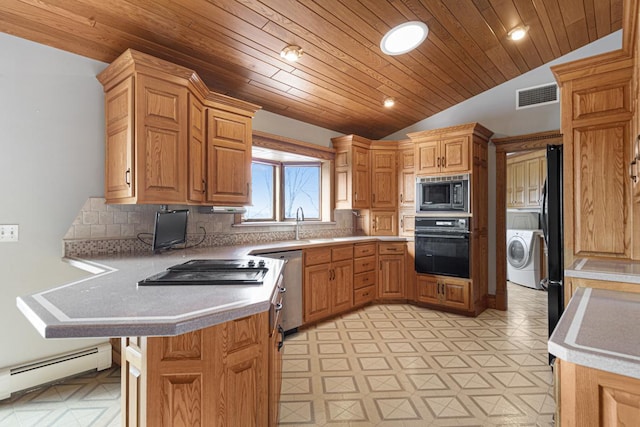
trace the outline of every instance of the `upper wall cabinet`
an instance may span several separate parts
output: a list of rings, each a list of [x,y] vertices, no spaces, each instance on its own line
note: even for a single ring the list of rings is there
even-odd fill
[[[566,265],[570,265],[576,257],[602,257],[631,258],[633,229],[631,198],[632,184],[628,171],[633,144],[631,129],[633,113],[631,92],[633,68],[633,59],[617,51],[557,66],[552,68],[561,87],[562,130],[564,150],[564,259]]]
[[[367,209],[371,207],[371,179],[369,149],[371,141],[365,138],[354,135],[348,135],[331,139],[336,152],[335,157],[335,205],[337,209]]]
[[[542,201],[542,190],[546,175],[546,154],[544,150],[540,150],[520,155],[510,156],[507,161],[506,188],[507,186],[507,208],[540,208]]]
[[[108,203],[183,204],[224,204],[241,206],[250,203],[251,161],[251,120],[258,106],[209,91],[193,71],[142,53],[129,49],[97,76],[105,91],[106,140],[105,157],[105,198]]]

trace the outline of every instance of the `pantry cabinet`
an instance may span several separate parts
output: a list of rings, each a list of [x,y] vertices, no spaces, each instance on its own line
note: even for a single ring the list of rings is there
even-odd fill
[[[371,185],[372,193],[371,208],[395,209],[397,206],[397,178],[396,161],[397,151],[394,149],[379,149],[374,145],[370,151],[371,163]]]
[[[566,265],[570,265],[576,257],[597,257],[630,259],[632,255],[633,225],[632,214],[632,182],[629,176],[629,167],[633,145],[631,130],[633,114],[631,89],[634,59],[617,51],[552,67],[561,89],[561,96],[564,172],[564,259]]]
[[[105,198],[107,203],[148,204],[220,204],[241,206],[250,203],[251,131],[252,118],[258,106],[209,91],[193,71],[169,62],[129,49],[97,76],[105,91]]]
[[[353,283],[354,276],[353,271],[353,245],[343,245],[324,248],[313,248],[304,250],[303,314],[305,323],[314,322],[348,310],[353,307],[354,288]]]

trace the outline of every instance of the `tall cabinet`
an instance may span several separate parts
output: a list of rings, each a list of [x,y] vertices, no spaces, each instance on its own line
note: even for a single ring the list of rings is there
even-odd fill
[[[580,257],[616,258],[631,259],[633,234],[632,181],[628,174],[634,142],[631,131],[633,113],[632,94],[633,59],[616,51],[558,66],[552,68],[561,87],[561,97],[564,164],[564,255],[565,265],[571,265],[574,259]]]
[[[418,301],[430,306],[458,311],[473,315],[479,314],[486,308],[488,291],[488,172],[488,141],[493,133],[478,123],[471,123],[462,125],[407,134],[414,144],[415,175],[420,176],[470,174],[470,217],[471,221],[470,252],[470,279],[453,279],[443,276],[418,274],[416,282],[416,297]]]
[[[251,123],[258,106],[209,91],[198,76],[191,70],[134,50],[129,49],[97,76],[105,91],[105,198],[107,203],[245,205],[250,204],[251,162]]]

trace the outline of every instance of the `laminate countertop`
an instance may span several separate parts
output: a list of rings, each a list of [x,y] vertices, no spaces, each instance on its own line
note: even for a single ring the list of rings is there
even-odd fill
[[[268,310],[277,281],[285,261],[260,257],[260,253],[302,249],[311,247],[371,241],[408,241],[399,237],[379,238],[353,236],[333,239],[315,239],[242,246],[174,250],[158,254],[118,255],[82,258],[64,258],[71,264],[93,274],[89,277],[44,291],[17,298],[17,306],[43,337],[50,338],[145,336],[173,336],[215,325]],[[212,285],[138,286],[136,282],[165,270],[169,267],[194,259],[238,259],[248,257],[264,259],[269,269],[262,285]]]
[[[563,314],[548,343],[549,352],[559,358],[575,364],[640,379],[640,322],[640,294],[591,288],[578,288]]]
[[[602,280],[617,282],[622,282],[640,284],[640,262],[627,260],[603,260],[582,258],[575,260],[573,264],[564,271],[565,276],[585,279]]]

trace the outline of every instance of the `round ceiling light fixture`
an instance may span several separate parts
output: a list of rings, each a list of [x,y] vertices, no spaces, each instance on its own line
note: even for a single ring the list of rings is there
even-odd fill
[[[520,40],[525,37],[528,31],[529,27],[527,26],[519,26],[515,28],[514,28],[508,32],[508,35],[507,35],[510,40],[516,41]]]
[[[280,56],[285,59],[289,61],[294,62],[298,60],[302,55],[303,51],[301,47],[296,45],[291,45],[287,46],[281,51]]]
[[[388,55],[398,55],[406,53],[412,50],[422,43],[427,37],[429,30],[425,23],[418,21],[411,21],[398,25],[385,34],[380,43],[380,47],[383,52]]]
[[[390,97],[388,97],[384,99],[383,103],[384,107],[389,108],[393,107],[395,105],[395,101],[394,98]]]

